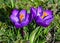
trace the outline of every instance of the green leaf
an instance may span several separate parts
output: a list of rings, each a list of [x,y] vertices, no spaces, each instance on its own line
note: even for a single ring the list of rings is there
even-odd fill
[[[34,40],[35,41],[42,33],[43,28],[41,27],[40,27]]]
[[[31,43],[33,43],[35,36],[39,28],[38,26],[35,30],[34,29],[32,33],[31,33],[29,38],[30,42]]]
[[[14,0],[11,0],[12,8],[14,7]]]

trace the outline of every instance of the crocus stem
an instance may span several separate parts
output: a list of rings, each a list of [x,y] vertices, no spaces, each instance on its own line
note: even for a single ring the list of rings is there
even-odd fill
[[[21,35],[23,39],[24,37],[24,32],[22,27],[21,29]]]

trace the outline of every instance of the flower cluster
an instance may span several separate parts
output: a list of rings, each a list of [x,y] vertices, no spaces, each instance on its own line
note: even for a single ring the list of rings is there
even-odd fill
[[[15,26],[17,28],[23,28],[23,27],[28,25],[32,20],[35,20],[38,25],[45,27],[49,26],[52,21],[53,21],[54,17],[53,16],[53,12],[50,10],[43,10],[43,8],[41,6],[37,8],[32,7],[30,10],[30,13],[26,13],[28,12],[24,9],[20,11],[18,9],[14,9],[11,14],[10,18],[12,22]]]

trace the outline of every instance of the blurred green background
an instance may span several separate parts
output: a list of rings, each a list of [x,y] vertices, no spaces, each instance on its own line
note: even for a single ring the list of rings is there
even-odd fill
[[[57,41],[60,41],[60,0],[0,0],[0,43],[53,43]],[[45,9],[49,9],[53,11],[54,19],[54,20],[51,24],[50,26],[46,27],[46,28],[41,26],[37,27],[36,28],[37,23],[36,25],[35,21],[32,21],[31,25],[30,23],[29,26],[24,27],[23,30],[24,35],[22,37],[21,33],[22,34],[20,27],[19,29],[16,29],[14,25],[11,23],[9,16],[11,15],[11,11],[16,8],[17,9],[21,9],[19,10],[24,9],[26,9],[29,14],[30,10],[30,7],[33,7],[38,8],[36,7],[41,6]]]

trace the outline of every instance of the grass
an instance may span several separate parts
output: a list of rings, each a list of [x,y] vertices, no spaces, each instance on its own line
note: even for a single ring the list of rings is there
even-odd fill
[[[28,43],[29,41],[30,43],[46,43],[47,42],[47,43],[50,43],[53,38],[52,37],[54,37],[54,36],[51,35],[54,35],[55,34],[55,40],[52,41],[60,41],[60,12],[59,11],[60,11],[60,0],[0,0],[0,41],[1,43]],[[21,29],[19,28],[19,29],[16,29],[15,26],[11,22],[9,17],[11,15],[11,12],[14,8],[20,9],[21,10],[21,9],[26,9],[27,11],[30,12],[30,7],[36,7],[37,8],[38,6],[42,6],[44,9],[50,9],[53,10],[53,13],[54,13],[54,21],[51,23],[51,25],[46,28],[40,26],[39,27],[36,27],[37,24],[35,22],[33,22],[30,25],[23,28],[23,31],[24,31],[24,36],[22,37],[22,35],[21,35]],[[49,32],[51,36],[47,37],[49,35]],[[47,38],[51,40],[47,40]],[[50,39],[50,38],[52,38],[52,39]],[[51,37],[49,38],[49,37]],[[49,41],[50,41],[50,42]]]

